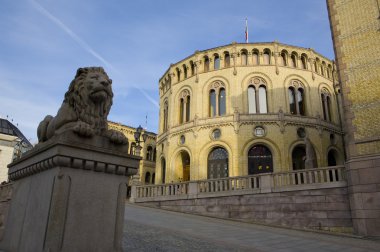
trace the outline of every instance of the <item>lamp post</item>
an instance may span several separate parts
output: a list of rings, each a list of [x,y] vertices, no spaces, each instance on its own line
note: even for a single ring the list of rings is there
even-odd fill
[[[143,134],[142,133],[143,129],[140,124],[139,126],[136,130],[134,134],[135,141],[137,145],[135,154],[138,156],[140,156],[142,147],[140,144],[141,142],[145,142],[147,138],[147,133],[146,135],[145,130]],[[142,136],[142,141],[141,139]]]
[[[142,147],[140,144],[141,142],[145,142],[147,138],[148,135],[145,132],[145,130],[143,134],[143,128],[139,125],[134,134],[135,141],[137,145],[136,144],[135,150],[135,154],[136,156],[140,156]],[[139,185],[141,184],[140,179],[140,164],[138,169],[137,174],[132,176],[132,191],[131,192],[133,196],[135,193],[136,188],[134,187],[133,186]],[[142,141],[141,139],[142,137]]]

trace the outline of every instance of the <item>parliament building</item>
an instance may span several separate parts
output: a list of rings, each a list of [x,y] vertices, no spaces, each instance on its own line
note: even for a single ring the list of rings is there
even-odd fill
[[[345,158],[341,115],[342,107],[339,83],[334,62],[310,48],[304,48],[280,43],[276,41],[268,43],[236,43],[196,52],[183,60],[171,65],[159,80],[160,105],[159,130],[157,138],[156,184],[252,175],[264,173],[276,173],[302,169],[342,165]]]

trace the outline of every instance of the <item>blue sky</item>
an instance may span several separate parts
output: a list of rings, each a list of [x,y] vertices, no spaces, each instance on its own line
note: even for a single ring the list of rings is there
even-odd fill
[[[225,0],[194,0],[190,1],[156,0],[1,0],[0,28],[0,116],[4,118],[8,115],[30,141],[37,142],[36,131],[39,122],[48,114],[55,115],[61,104],[65,93],[77,69],[84,66],[103,66],[113,80],[114,102],[108,119],[117,122],[136,127],[140,124],[145,127],[145,118],[148,114],[147,130],[157,132],[158,125],[158,80],[170,65],[190,55],[196,51],[236,42],[244,42],[245,17],[248,18],[250,42],[270,42],[276,40],[282,43],[311,48],[331,59],[334,57],[331,37],[325,0],[241,0],[237,1]]]

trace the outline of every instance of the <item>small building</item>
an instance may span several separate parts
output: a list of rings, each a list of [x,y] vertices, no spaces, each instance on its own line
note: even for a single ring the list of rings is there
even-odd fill
[[[8,170],[7,165],[17,158],[21,156],[21,154],[32,147],[32,145],[22,133],[19,129],[8,120],[6,119],[0,118],[0,182],[8,181]]]
[[[143,140],[140,144],[142,148],[140,155],[142,158],[139,168],[139,174],[142,184],[154,184],[155,182],[156,143],[156,134],[152,132],[147,131],[143,129],[142,133],[147,135],[145,142]],[[108,121],[108,125],[109,129],[113,129],[122,132],[127,137],[129,144],[129,150],[130,154],[136,155],[136,148],[137,144],[135,140],[134,135],[137,129],[133,127],[114,122]]]

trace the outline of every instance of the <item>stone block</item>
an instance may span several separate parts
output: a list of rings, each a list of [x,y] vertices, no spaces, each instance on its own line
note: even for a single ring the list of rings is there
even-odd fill
[[[342,219],[351,219],[351,212],[349,211],[328,211],[326,212],[327,214],[327,218]]]

